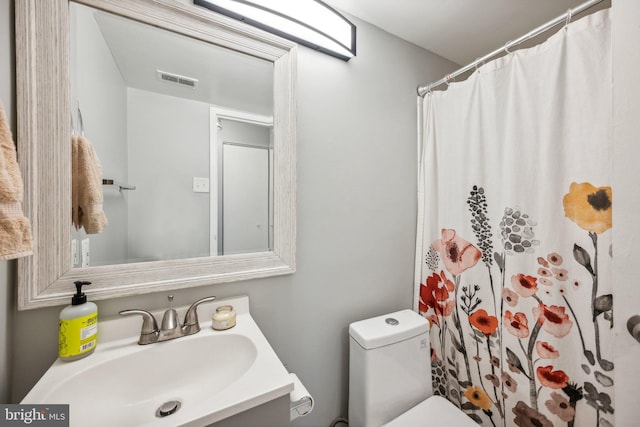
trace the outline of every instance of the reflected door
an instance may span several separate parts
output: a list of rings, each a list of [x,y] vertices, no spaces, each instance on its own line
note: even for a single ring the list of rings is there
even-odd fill
[[[261,252],[269,250],[269,153],[268,147],[253,146],[224,141],[223,145],[222,214],[222,251],[224,255],[252,252]]]

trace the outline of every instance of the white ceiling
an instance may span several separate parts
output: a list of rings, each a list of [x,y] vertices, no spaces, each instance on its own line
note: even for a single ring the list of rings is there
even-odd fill
[[[584,2],[586,0],[324,0],[337,9],[357,17],[399,37],[461,65],[465,65],[482,56],[498,48]]]
[[[273,63],[249,56],[148,25],[144,25],[132,20],[72,3],[79,10],[86,10],[93,16],[121,74],[126,86],[176,97],[196,100],[226,108],[269,116],[273,114]],[[162,81],[157,75],[158,70],[198,80],[196,89]]]
[[[266,106],[271,104],[269,79],[273,76],[271,64],[201,43],[186,43],[184,37],[175,37],[170,33],[146,26],[132,25],[129,20],[103,13],[96,13],[100,28],[125,79],[130,86],[209,102],[213,99],[230,104],[226,108],[247,109],[238,99],[255,98],[258,93]],[[357,17],[399,37],[461,65],[467,64],[580,4],[586,0],[323,0],[337,9]],[[156,69],[200,79],[196,91],[171,86],[157,79]],[[235,64],[222,70],[219,64]],[[609,4],[606,0],[601,7]]]

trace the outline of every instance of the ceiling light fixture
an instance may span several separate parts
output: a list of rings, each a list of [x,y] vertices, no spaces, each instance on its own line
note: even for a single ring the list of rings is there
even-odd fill
[[[356,54],[356,26],[335,10],[320,0],[194,0],[194,3],[214,11],[257,27],[335,57],[348,61]]]

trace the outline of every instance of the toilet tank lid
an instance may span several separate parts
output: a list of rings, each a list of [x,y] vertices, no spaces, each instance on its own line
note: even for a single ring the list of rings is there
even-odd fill
[[[429,331],[429,322],[424,318],[412,310],[404,310],[359,321],[350,324],[349,329],[349,335],[359,343],[364,349],[372,349],[388,345],[414,337]]]

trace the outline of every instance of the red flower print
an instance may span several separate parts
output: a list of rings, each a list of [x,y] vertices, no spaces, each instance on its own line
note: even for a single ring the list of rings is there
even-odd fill
[[[494,316],[488,315],[485,309],[479,309],[473,313],[469,316],[469,320],[472,326],[479,330],[483,333],[488,336],[493,334],[497,330],[498,324],[498,319]]]
[[[541,341],[537,341],[535,345],[536,351],[540,358],[545,359],[554,359],[559,357],[559,352],[552,346],[549,343]]]
[[[452,274],[457,276],[468,268],[475,266],[483,254],[476,247],[469,242],[457,236],[456,231],[452,229],[442,229],[442,238],[433,243],[433,248],[439,252],[447,270]]]
[[[569,379],[565,372],[561,370],[553,371],[553,366],[549,365],[544,367],[538,367],[536,370],[536,375],[541,384],[546,387],[553,389],[561,389],[567,386]]]
[[[537,282],[546,286],[552,286],[553,284],[553,282],[546,278],[539,278]]]
[[[562,256],[555,252],[548,255],[547,258],[548,261],[555,266],[558,266],[562,264],[563,260]]]
[[[551,306],[547,306],[542,303],[538,306],[533,308],[533,315],[537,318],[537,322],[541,325],[542,329],[556,337],[559,338],[566,336],[569,332],[573,324],[569,317],[565,312],[565,307],[561,307],[553,305]]]
[[[547,277],[551,277],[553,275],[549,269],[545,268],[539,268],[537,272],[541,276]]]
[[[509,306],[514,307],[517,305],[518,301],[518,294],[507,288],[504,288],[502,292],[502,298]]]
[[[421,285],[420,289],[419,312],[426,313],[430,308],[436,313],[427,318],[433,322],[439,325],[439,318],[443,316],[447,316],[451,315],[455,306],[455,301],[449,298],[455,287],[453,283],[447,278],[443,270],[440,274],[434,273],[430,276],[426,278],[426,285]]]
[[[566,269],[556,268],[552,268],[552,272],[554,273],[556,279],[560,281],[566,281],[568,278],[568,272]]]
[[[529,334],[528,321],[525,314],[520,312],[513,314],[508,310],[506,310],[504,316],[504,325],[511,334],[519,338],[526,338]]]
[[[518,274],[511,277],[511,283],[514,289],[520,296],[525,297],[529,297],[535,294],[537,290],[537,280],[535,277],[529,276],[522,274]]]

